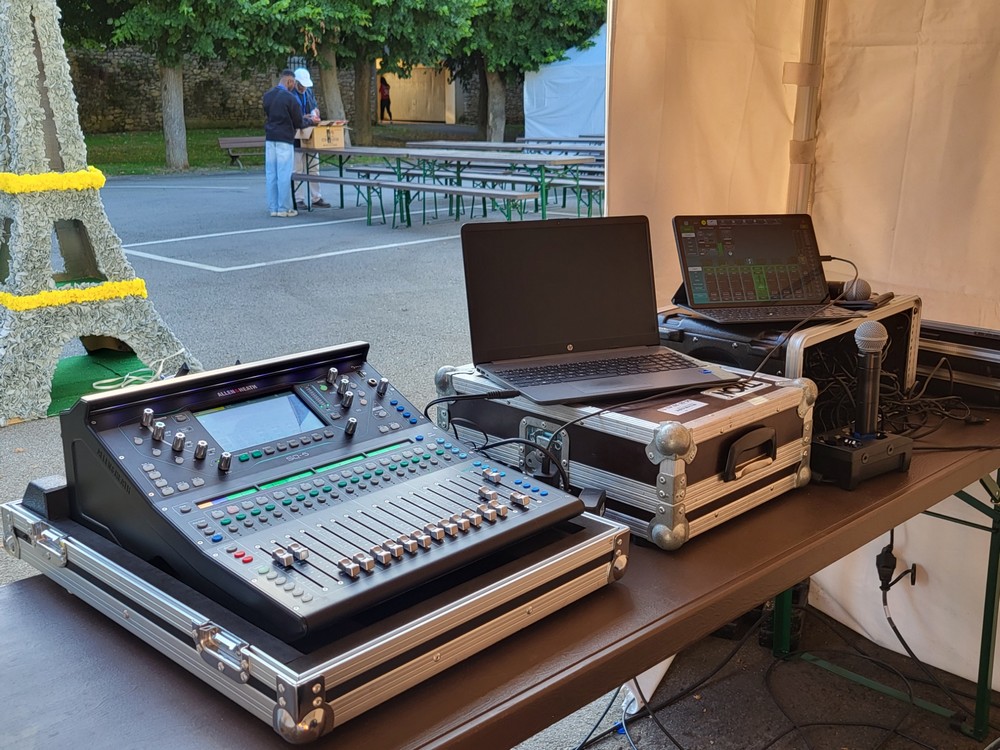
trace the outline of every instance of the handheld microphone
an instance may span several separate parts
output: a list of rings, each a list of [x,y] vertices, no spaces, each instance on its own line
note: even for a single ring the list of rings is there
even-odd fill
[[[843,299],[837,300],[838,304],[845,302],[863,302],[869,300],[872,295],[872,288],[869,282],[863,279],[858,278],[845,282],[828,282],[830,296],[836,300],[843,295]]]
[[[856,417],[853,431],[848,427],[836,430],[814,437],[811,450],[810,467],[816,479],[835,483],[844,489],[852,490],[861,482],[888,472],[908,470],[912,453],[912,438],[879,431],[879,390],[883,350],[889,338],[886,327],[876,320],[866,320],[855,329],[855,339],[858,349],[858,366],[856,392]]]
[[[884,325],[874,320],[869,320],[859,324],[854,336],[858,351],[858,368],[856,398],[856,416],[854,433],[856,437],[873,437],[878,430],[879,392],[882,358],[882,352],[888,340],[888,332]]]

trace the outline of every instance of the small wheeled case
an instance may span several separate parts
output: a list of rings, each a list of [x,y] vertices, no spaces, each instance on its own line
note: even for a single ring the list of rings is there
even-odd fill
[[[742,392],[721,387],[646,401],[632,405],[539,405],[523,397],[493,399],[477,398],[497,391],[497,386],[468,366],[445,366],[435,376],[439,397],[461,397],[437,407],[438,426],[453,431],[462,439],[483,445],[490,456],[548,483],[558,483],[563,472],[573,488],[604,491],[604,516],[628,525],[632,532],[666,550],[675,550],[692,538],[791,489],[810,482],[809,464],[813,407],[818,393],[812,381],[757,374]],[[747,371],[726,367],[735,374],[750,375]]]

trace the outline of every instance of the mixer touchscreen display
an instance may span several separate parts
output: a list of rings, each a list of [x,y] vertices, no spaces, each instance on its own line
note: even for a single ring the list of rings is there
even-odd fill
[[[297,395],[291,392],[283,392],[275,395],[196,413],[197,419],[226,452],[249,446],[270,442],[309,431],[324,428],[323,423],[305,404]]]

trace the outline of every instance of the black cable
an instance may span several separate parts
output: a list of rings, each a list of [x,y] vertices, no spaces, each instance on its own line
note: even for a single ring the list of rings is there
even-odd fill
[[[423,411],[424,416],[429,421],[434,422],[429,415],[429,409],[437,404],[447,402],[453,402],[469,400],[489,400],[507,398],[513,398],[520,395],[520,391],[507,389],[508,390],[501,390],[491,391],[479,394],[458,394],[440,397],[433,399],[426,404]]]
[[[450,424],[456,439],[462,442],[467,443],[474,449],[478,449],[474,441],[470,439],[463,439],[458,435],[457,426],[461,425],[471,430],[479,432],[483,437],[484,446],[489,440],[489,435],[473,421],[459,417],[456,417],[450,420]]]
[[[800,609],[808,615],[814,618],[847,646],[862,656],[869,658],[875,658],[849,639],[847,635],[839,631],[837,627],[844,627],[843,625],[824,613],[811,607],[807,606]],[[908,682],[936,686],[935,682],[924,677],[899,671]],[[975,700],[977,696],[957,690],[952,691],[968,699]],[[991,723],[989,727],[995,731],[1000,731],[1000,727]],[[991,707],[1000,708],[1000,703],[991,701]],[[853,631],[848,629],[848,633],[855,635]]]
[[[653,720],[664,736],[680,750],[684,750],[683,746],[677,741],[656,715],[656,713],[650,709],[646,698],[643,694],[638,679],[634,679],[632,683],[636,692],[636,697],[640,700],[647,715]]]
[[[917,656],[910,647],[892,619],[888,604],[888,589],[882,589],[883,612],[889,625],[899,642],[910,657],[931,681],[939,689],[967,716],[974,716],[976,711],[967,708],[948,687],[943,684]]]
[[[772,676],[777,667],[791,662],[804,652],[795,652],[773,662],[765,672],[764,681],[768,693],[775,705],[793,726],[786,731],[770,740],[761,750],[773,747],[775,743],[793,731],[799,731],[808,726],[857,726],[884,729],[887,733],[877,747],[882,747],[888,738],[897,735],[919,744],[925,744],[920,741],[900,733],[899,728],[914,708],[914,696],[911,683],[901,672],[882,660],[859,653],[853,653],[830,649],[815,650],[810,648],[808,654],[846,655],[863,659],[892,672],[900,678],[905,686],[908,699],[906,707],[894,725],[890,727],[862,722],[822,722],[798,723],[786,710],[774,691],[771,681]],[[802,733],[802,740],[809,746],[808,738]]]
[[[859,271],[855,263],[851,260],[834,256],[821,256],[821,260],[834,260],[848,263],[854,270],[854,277],[844,285],[844,290],[835,298],[812,314],[803,319],[781,334],[751,374],[734,383],[729,384],[723,389],[734,388],[748,384],[759,374],[766,363],[776,351],[788,341],[791,335],[811,321],[824,310],[843,300],[852,284],[858,280]]]
[[[485,444],[476,450],[480,452],[510,444],[522,444],[543,452],[558,472],[563,489],[568,492],[570,491],[570,484],[568,475],[559,460],[549,448],[529,439],[517,437],[512,437]]]
[[[728,665],[753,634],[757,632],[767,615],[765,613],[752,624],[734,646],[712,670],[683,690],[651,707],[651,711],[656,712],[675,704],[692,694],[711,680],[727,665]],[[593,742],[599,741],[616,730],[612,728],[595,737]],[[642,717],[639,714],[629,717],[628,722]]]
[[[610,711],[614,703],[623,688],[619,686],[612,695],[610,700],[604,711],[585,738],[580,743],[575,750],[582,750],[586,747],[592,736]]]
[[[789,728],[769,741],[761,750],[766,750],[772,747],[779,741],[794,732],[803,728],[824,727],[848,727],[869,728],[887,730],[892,729],[883,725],[865,722],[805,722]],[[917,738],[897,730],[890,736],[897,736],[914,744],[932,750],[941,750],[938,746],[931,745]]]

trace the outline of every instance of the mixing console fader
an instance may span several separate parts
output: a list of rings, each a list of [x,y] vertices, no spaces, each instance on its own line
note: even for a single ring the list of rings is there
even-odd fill
[[[61,418],[72,517],[289,642],[326,630],[347,617],[582,512],[582,503],[575,497],[469,453],[467,446],[435,427],[393,385],[367,362],[368,344],[355,343],[167,380],[84,398]]]

